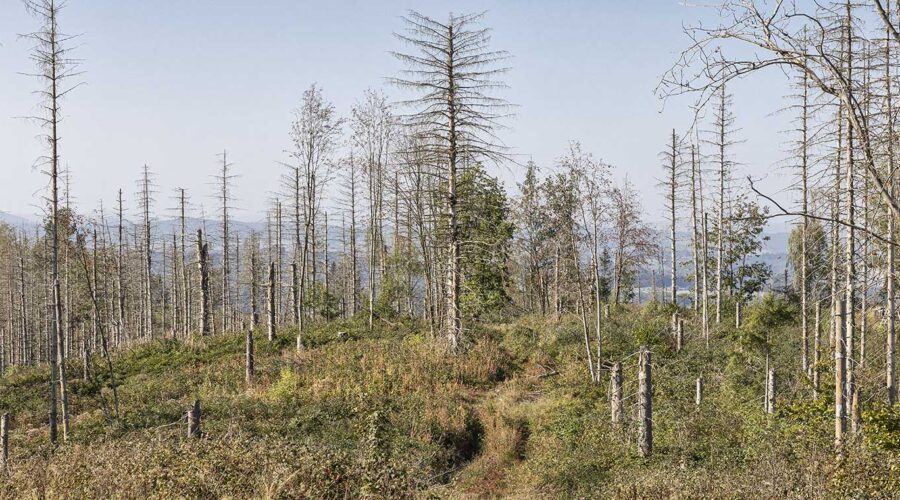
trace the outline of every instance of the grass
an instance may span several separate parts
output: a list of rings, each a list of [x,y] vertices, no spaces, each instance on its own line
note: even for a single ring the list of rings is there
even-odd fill
[[[874,386],[862,438],[849,443],[843,461],[836,461],[831,442],[831,403],[825,386],[820,400],[811,400],[808,383],[795,368],[799,346],[795,316],[771,301],[748,308],[746,326],[716,328],[708,349],[689,313],[686,348],[677,354],[667,328],[670,311],[658,306],[615,311],[604,325],[604,357],[624,363],[627,422],[621,428],[610,424],[607,384],[589,382],[578,318],[520,318],[507,323],[473,326],[463,353],[452,356],[415,323],[381,324],[372,333],[358,320],[313,326],[304,353],[293,352],[294,331],[284,330],[273,344],[257,333],[257,376],[249,387],[244,382],[242,335],[226,335],[185,341],[159,340],[119,354],[114,359],[123,415],[116,421],[110,418],[111,395],[99,362],[91,381],[80,380],[81,364],[72,362],[72,413],[69,440],[51,449],[44,416],[48,370],[40,368],[15,369],[0,379],[0,410],[12,414],[10,471],[0,477],[0,497],[260,497],[264,498],[425,497],[641,497],[856,497],[900,496],[900,411],[877,406]],[[636,351],[642,343],[653,350],[655,453],[647,460],[636,455]],[[779,375],[778,413],[772,418],[761,411],[765,352],[758,338],[764,330],[770,337],[769,359]],[[188,439],[183,414],[196,397],[203,403],[203,438]],[[707,397],[699,410],[694,404],[694,380],[703,374]]]

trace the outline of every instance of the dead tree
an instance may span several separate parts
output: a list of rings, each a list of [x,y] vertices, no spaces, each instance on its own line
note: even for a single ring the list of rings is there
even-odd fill
[[[846,223],[845,254],[845,290],[846,312],[844,329],[846,354],[845,359],[845,398],[851,399],[855,390],[855,351],[854,342],[856,295],[856,233],[854,225],[856,217],[855,212],[856,205],[855,168],[855,138],[853,126],[846,126],[844,150],[846,154],[845,184],[844,197],[845,206],[844,213]],[[853,80],[853,45],[852,10],[849,0],[845,5],[846,17],[843,24],[844,36],[844,79]],[[849,108],[844,108],[845,113],[849,116],[851,112]]]
[[[269,264],[268,279],[268,290],[267,301],[268,305],[267,312],[267,329],[268,339],[271,343],[275,339],[276,317],[276,283],[275,263],[273,262]]]
[[[182,295],[182,305],[183,313],[181,329],[185,337],[191,329],[192,309],[192,291],[190,286],[189,273],[186,254],[187,250],[186,241],[186,208],[187,202],[185,189],[179,188],[179,195],[180,234],[181,248],[181,273]]]
[[[296,262],[291,262],[291,278],[290,297],[292,305],[293,319],[295,324],[299,324],[300,320],[301,312],[299,304],[299,279],[297,266]],[[298,336],[297,348],[302,348],[302,344]]]
[[[820,372],[821,334],[821,301],[816,300],[814,304],[813,348],[813,356],[811,370],[811,378],[813,390],[813,394],[814,400],[818,398],[820,387]]]
[[[691,202],[691,234],[693,269],[693,282],[694,280],[693,293],[692,308],[695,312],[700,306],[700,288],[701,284],[700,271],[700,251],[701,247],[700,240],[700,234],[698,204],[698,198],[702,198],[702,193],[698,193],[698,162],[696,146],[691,144],[690,198]],[[704,255],[701,257],[705,260],[708,256]]]
[[[143,241],[143,282],[142,301],[144,305],[142,323],[144,327],[142,334],[143,340],[152,339],[154,334],[153,329],[152,262],[151,211],[152,193],[149,167],[145,164],[142,171],[140,199],[143,221],[143,229],[142,233]]]
[[[717,149],[716,158],[718,177],[717,209],[716,244],[716,296],[715,305],[716,309],[715,320],[716,324],[720,324],[722,320],[722,303],[724,270],[725,244],[728,234],[726,217],[727,203],[727,190],[731,175],[732,163],[728,155],[729,148],[733,143],[730,134],[734,119],[729,109],[731,100],[724,84],[718,90],[718,101],[715,110],[714,126],[715,130],[709,143]]]
[[[231,285],[230,248],[229,203],[231,199],[230,192],[231,182],[236,176],[231,173],[232,164],[227,161],[227,150],[220,154],[221,159],[220,172],[216,177],[216,181],[219,187],[219,199],[222,221],[222,293],[221,298],[222,302],[221,323],[223,333],[228,332],[231,326],[229,322],[232,299]]]
[[[669,220],[670,266],[671,271],[670,303],[677,306],[677,281],[676,228],[677,191],[679,186],[679,151],[678,138],[674,128],[671,133],[671,142],[662,155],[665,178],[662,183],[664,189],[665,207]]]
[[[179,276],[179,264],[177,255],[179,251],[177,236],[173,231],[172,236],[172,272],[170,284],[170,294],[172,303],[171,334],[172,338],[176,338],[179,330],[179,323],[182,313],[180,296],[178,288]]]
[[[846,431],[846,421],[847,417],[845,391],[846,345],[844,330],[846,311],[846,302],[842,300],[836,300],[836,310],[832,310],[833,316],[832,321],[835,326],[834,372],[835,378],[834,410],[835,422],[835,447],[839,454],[843,444],[843,436]]]
[[[55,444],[57,440],[57,384],[59,384],[63,422],[63,440],[67,438],[68,424],[68,395],[62,346],[59,265],[59,192],[58,188],[60,156],[59,148],[60,140],[59,128],[61,120],[60,102],[74,87],[67,83],[78,74],[76,60],[69,57],[69,50],[65,47],[74,37],[60,32],[58,22],[62,4],[54,0],[26,0],[25,5],[28,12],[36,17],[41,24],[37,31],[24,35],[34,43],[31,58],[36,64],[37,71],[32,76],[39,80],[41,88],[37,93],[41,97],[43,114],[34,118],[46,132],[44,136],[48,150],[38,161],[50,179],[49,211],[50,215],[49,236],[51,250],[49,275],[53,304],[49,316],[49,326],[48,359],[50,367],[50,406],[49,413],[50,441]]]
[[[466,160],[488,159],[499,160],[504,157],[504,149],[499,146],[493,132],[497,122],[507,114],[508,103],[490,93],[503,84],[496,79],[508,69],[500,65],[508,58],[506,52],[491,50],[489,30],[478,26],[483,14],[451,15],[442,22],[412,11],[405,18],[407,28],[405,34],[395,34],[397,38],[414,49],[415,53],[393,53],[408,68],[401,77],[392,79],[393,84],[420,93],[418,98],[408,102],[415,109],[409,121],[424,135],[432,157],[446,165],[446,188],[444,195],[446,208],[447,234],[446,335],[452,350],[458,349],[462,332],[460,304],[460,237],[458,223],[458,209],[457,184],[459,167]]]
[[[254,331],[259,327],[258,293],[259,285],[258,266],[258,244],[256,238],[251,238],[250,273],[250,282],[249,286],[250,290],[251,322],[251,327]]]
[[[197,229],[197,243],[198,271],[200,282],[200,330],[202,337],[210,334],[210,303],[209,284],[208,261],[208,244],[203,241],[203,229]]]
[[[886,326],[886,347],[885,372],[888,406],[894,405],[897,399],[896,374],[896,260],[894,245],[888,244],[887,251],[886,302],[885,306]],[[889,174],[888,183],[891,196],[896,198],[895,147],[895,114],[893,99],[893,83],[891,45],[891,31],[893,27],[890,0],[886,0],[886,9],[883,10],[885,19],[886,33],[884,44],[885,98],[884,107],[885,111],[886,133],[887,165]],[[896,241],[896,214],[888,214],[887,221],[887,234],[890,242]]]
[[[275,257],[276,271],[275,279],[276,303],[275,313],[278,322],[284,320],[283,305],[284,304],[283,295],[283,227],[282,204],[280,200],[276,199],[275,213],[276,233],[276,253]]]

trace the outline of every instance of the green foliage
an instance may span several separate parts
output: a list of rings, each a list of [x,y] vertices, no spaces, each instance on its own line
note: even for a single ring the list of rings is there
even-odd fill
[[[822,287],[827,279],[830,268],[829,263],[831,258],[827,235],[821,222],[810,218],[807,222],[806,252],[807,260],[807,286],[809,290]],[[800,286],[802,258],[803,226],[798,224],[790,233],[788,244],[788,260],[792,268],[796,270],[793,277],[793,287],[799,291]]]
[[[768,236],[762,235],[767,221],[768,207],[762,207],[742,194],[732,204],[724,245],[726,251],[723,256],[723,279],[726,289],[731,289],[742,301],[748,301],[757,293],[761,291],[771,277],[772,272],[768,265],[755,260]],[[717,241],[719,228],[715,228],[711,241]]]
[[[889,451],[900,452],[900,406],[895,405],[891,406],[882,405],[870,410],[866,410],[862,412],[863,423],[866,430],[865,437],[867,443],[880,449]]]
[[[806,379],[796,371],[796,307],[780,297],[767,296],[747,307],[744,328],[720,324],[707,347],[699,335],[699,318],[682,309],[686,325],[686,347],[676,354],[668,329],[672,308],[659,304],[639,308],[620,304],[603,323],[604,361],[623,362],[627,418],[620,429],[609,422],[608,372],[602,371],[600,384],[589,381],[579,316],[547,318],[530,316],[502,323],[474,325],[462,353],[451,355],[416,322],[377,321],[370,332],[365,317],[309,324],[307,351],[294,353],[291,329],[279,331],[276,343],[257,335],[257,378],[251,387],[244,384],[242,334],[150,342],[114,357],[123,413],[121,423],[108,420],[109,396],[100,370],[92,383],[72,378],[72,428],[68,441],[51,451],[47,446],[45,389],[49,374],[45,368],[15,368],[0,379],[0,410],[13,414],[11,473],[0,477],[0,496],[345,498],[548,497],[753,497],[891,497],[900,494],[900,414],[896,408],[867,407],[863,414],[863,440],[848,444],[843,462],[836,464],[832,446],[833,409],[826,375],[819,399],[811,399]],[[655,447],[650,459],[638,458],[635,445],[636,348],[644,343],[653,350]],[[763,355],[741,338],[749,332],[761,339],[769,332],[770,361],[779,371],[778,410],[774,418],[762,412]],[[183,412],[197,396],[203,403],[203,440],[186,438]],[[700,409],[693,404],[694,380],[703,375],[707,394]]]
[[[463,243],[461,260],[462,284],[461,307],[465,316],[478,317],[502,311],[511,302],[507,290],[509,283],[508,257],[514,229],[509,217],[509,206],[505,191],[497,179],[488,175],[480,164],[465,170],[460,178],[458,194],[460,202],[459,222],[460,239]]]
[[[761,300],[747,308],[745,325],[737,333],[742,345],[763,350],[768,348],[768,343],[773,331],[794,322],[798,313],[796,305],[771,293],[766,293]]]
[[[327,319],[332,319],[337,317],[340,311],[340,297],[332,291],[326,291],[325,287],[323,283],[308,284],[307,293],[304,298],[305,305],[306,309],[315,311],[323,317]]]

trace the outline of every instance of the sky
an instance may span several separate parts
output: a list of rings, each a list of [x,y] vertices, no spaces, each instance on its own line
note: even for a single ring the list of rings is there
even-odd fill
[[[59,22],[63,32],[80,35],[72,45],[72,56],[81,60],[79,86],[64,100],[60,155],[72,175],[72,194],[81,212],[112,204],[120,187],[134,212],[138,176],[146,163],[154,174],[157,188],[156,212],[160,217],[172,212],[175,187],[186,187],[196,206],[213,213],[218,154],[225,150],[239,178],[235,191],[238,220],[259,220],[278,185],[290,139],[290,123],[303,91],[315,82],[344,117],[367,88],[383,88],[390,98],[399,94],[384,81],[402,68],[389,52],[406,48],[391,34],[403,30],[402,16],[409,8],[437,18],[456,13],[487,11],[483,23],[493,29],[492,46],[512,54],[504,97],[518,107],[499,136],[521,163],[531,158],[548,174],[571,140],[581,141],[583,149],[614,165],[617,183],[627,177],[641,193],[647,220],[663,220],[663,203],[657,183],[662,174],[659,156],[674,128],[681,132],[691,125],[690,97],[661,102],[653,93],[657,83],[687,43],[681,26],[714,16],[714,11],[673,0],[434,0],[324,1],[274,0],[254,2],[231,0],[69,0]],[[38,82],[23,74],[34,70],[29,58],[30,42],[18,36],[39,27],[19,0],[0,0],[0,211],[21,215],[39,214],[46,178],[33,165],[42,152],[37,123],[21,118],[36,114]],[[777,164],[784,155],[788,117],[776,114],[788,92],[786,76],[773,71],[732,86],[739,143],[733,153],[741,165],[737,178],[753,175],[763,189],[784,201],[790,175]],[[512,193],[523,176],[522,167],[514,164],[490,167]]]

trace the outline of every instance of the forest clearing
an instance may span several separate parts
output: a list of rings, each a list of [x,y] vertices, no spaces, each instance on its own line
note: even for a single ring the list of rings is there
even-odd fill
[[[1,214],[0,223],[0,498],[900,498],[900,416],[896,380],[897,112],[900,6],[888,0],[809,2],[726,0],[680,26],[679,48],[654,82],[653,102],[684,112],[656,138],[652,170],[606,162],[586,142],[570,139],[544,162],[506,144],[507,128],[529,104],[507,101],[515,58],[495,41],[492,12],[429,14],[405,9],[385,51],[398,69],[340,107],[310,75],[281,134],[290,145],[267,166],[249,165],[224,146],[206,165],[178,166],[172,178],[135,159],[182,135],[199,142],[194,121],[170,122],[123,163],[78,166],[98,144],[77,145],[80,129],[69,138],[70,107],[91,77],[78,53],[89,34],[68,35],[69,19],[86,20],[81,1],[25,0],[28,73],[15,75],[30,91],[3,99],[31,99],[33,114],[15,123],[40,136],[34,166],[3,165],[47,182],[34,194],[21,195],[25,183],[0,187],[32,204],[41,215]],[[756,128],[786,127],[777,146],[745,131],[737,103],[748,82],[764,72],[783,98]],[[150,83],[158,108],[169,107],[173,89]],[[253,120],[237,112],[202,118],[227,124]],[[98,127],[103,142],[141,134]],[[263,108],[278,100],[261,92],[246,98]],[[105,193],[96,205],[79,198],[79,190]],[[137,182],[109,188],[124,168]],[[215,100],[217,86],[189,98]],[[774,165],[763,164],[762,154],[777,154]],[[34,153],[18,145],[12,155]]]

